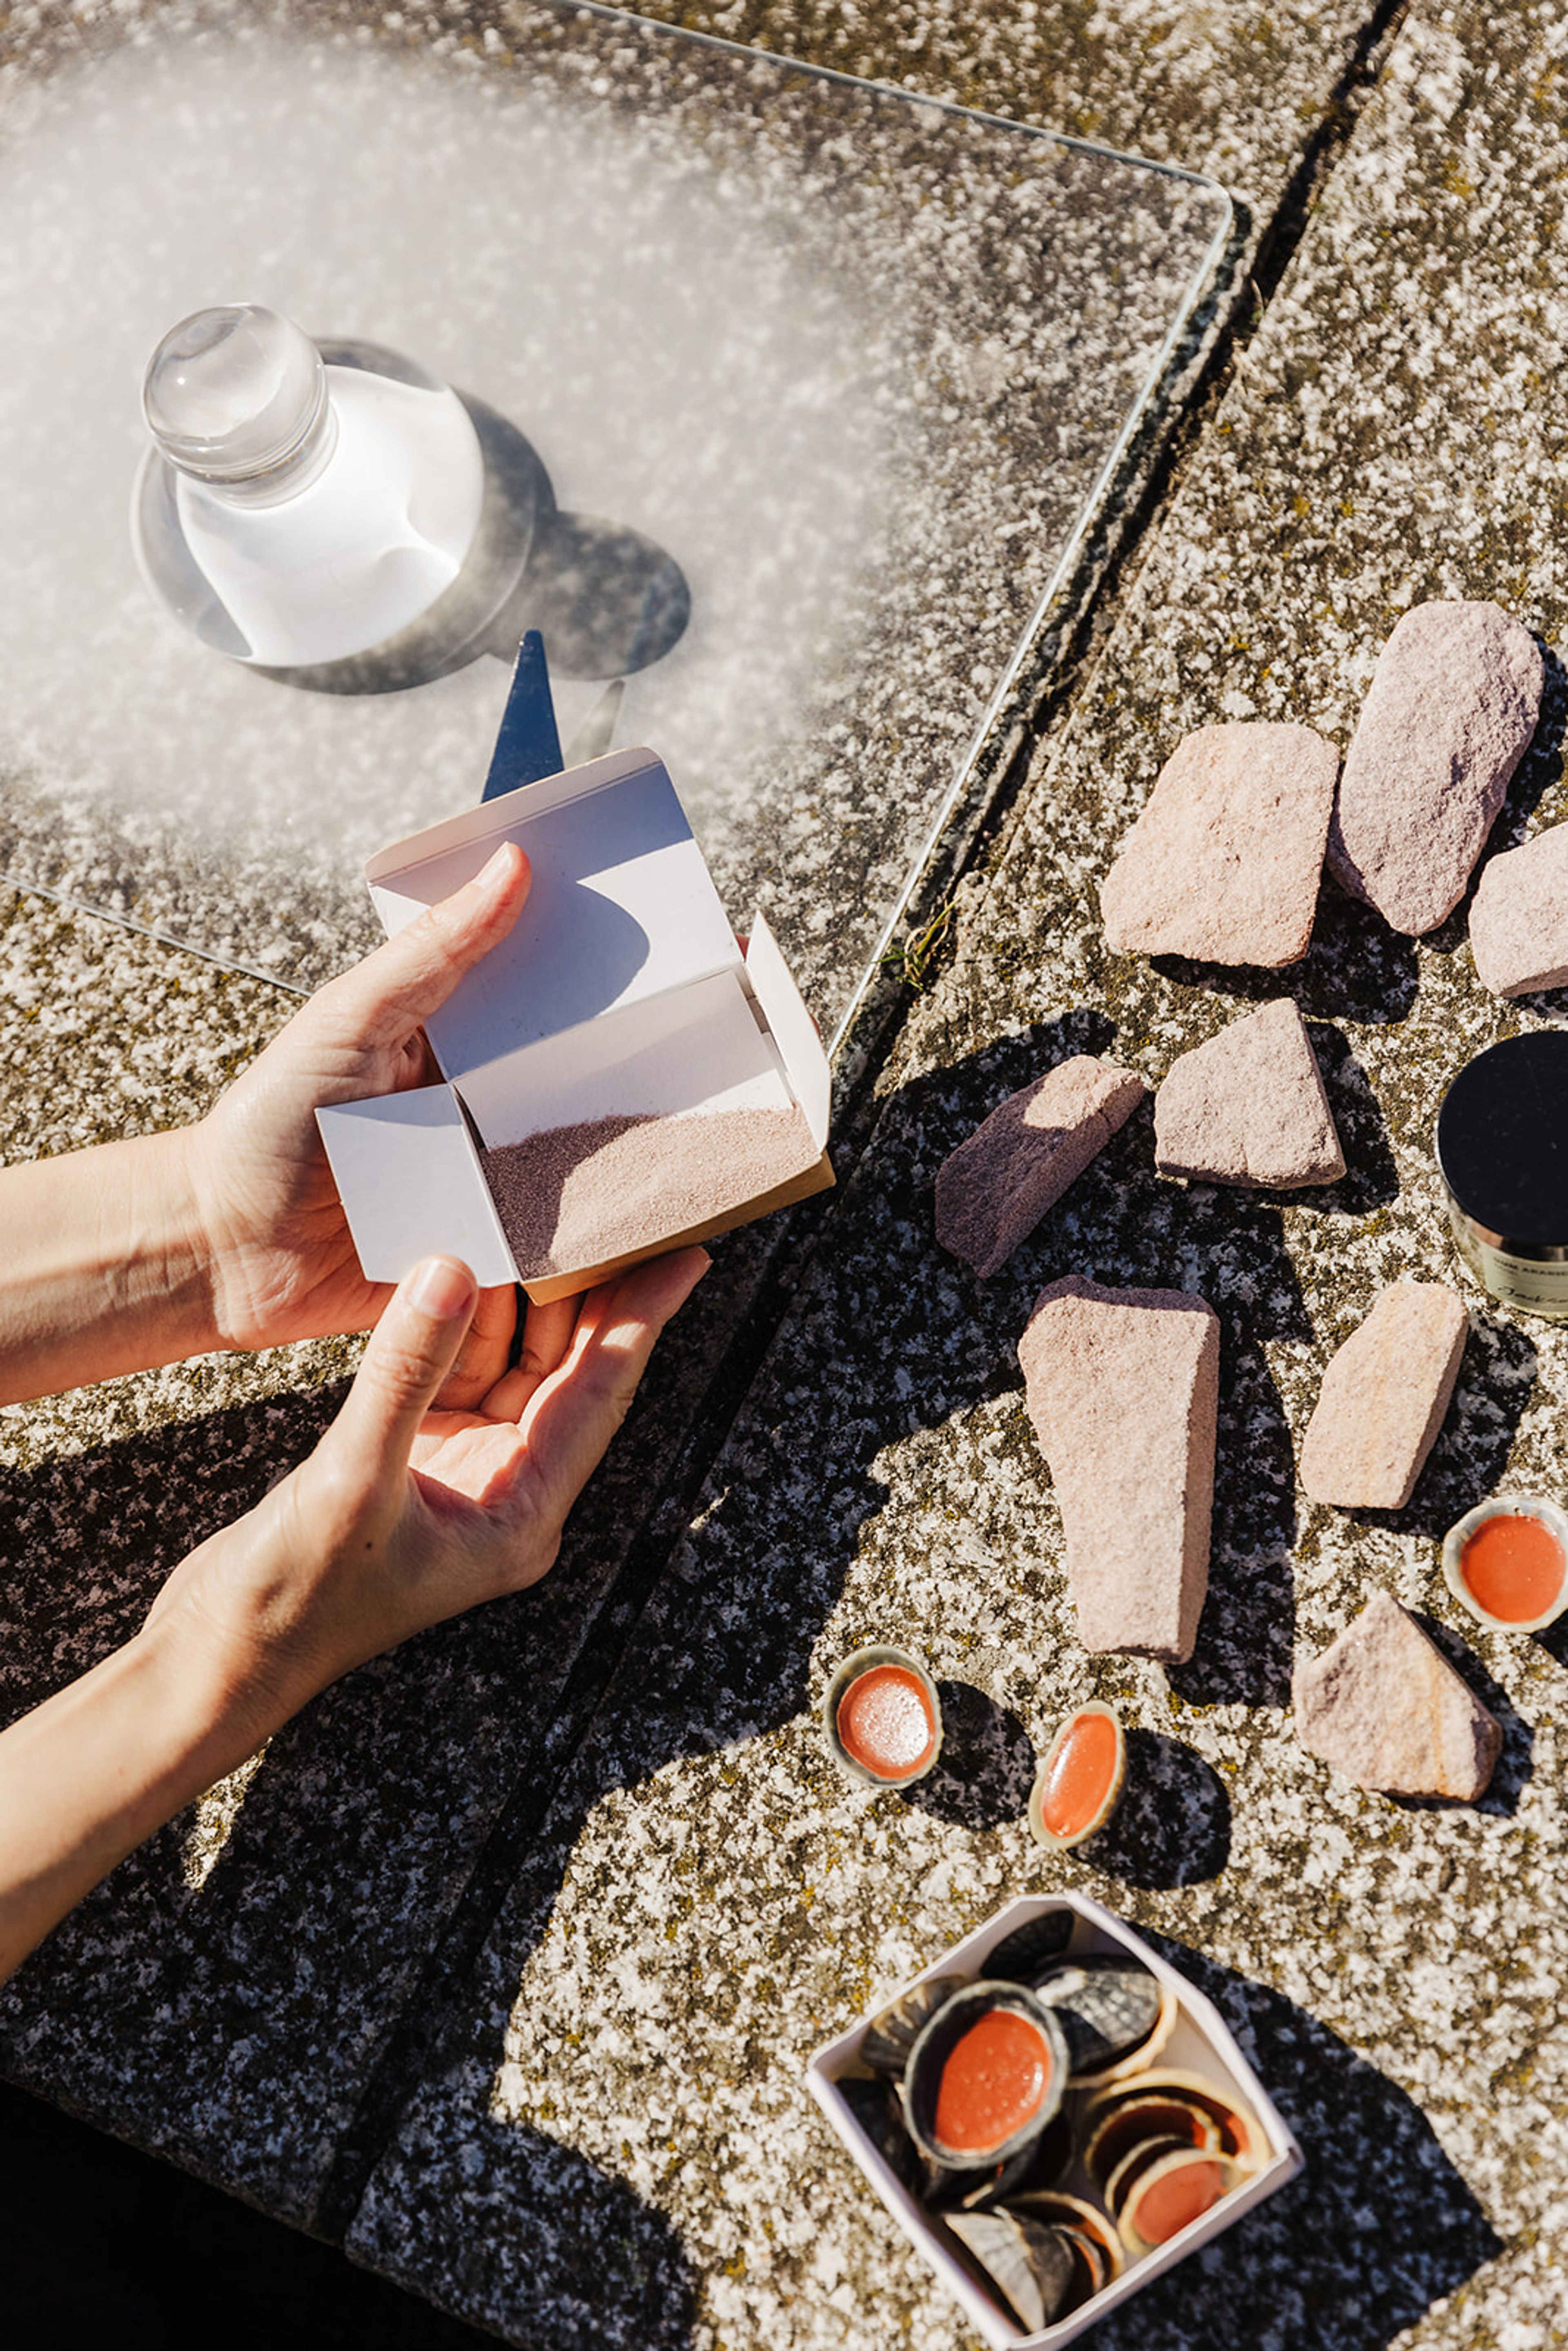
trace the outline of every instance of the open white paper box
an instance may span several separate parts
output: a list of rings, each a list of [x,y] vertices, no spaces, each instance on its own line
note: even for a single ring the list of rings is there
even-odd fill
[[[728,1229],[832,1185],[827,1152],[831,1080],[820,1038],[769,929],[758,914],[743,956],[667,772],[652,750],[634,747],[518,789],[381,851],[365,867],[372,899],[390,935],[475,876],[504,841],[520,843],[533,868],[529,897],[512,934],[475,968],[424,1028],[445,1083],[318,1111],[319,1123],[361,1263],[369,1280],[399,1281],[424,1255],[447,1252],[466,1261],[483,1286],[518,1279],[473,1138],[494,1149],[554,1128],[611,1116],[800,1107],[819,1155],[798,1174],[761,1196],[738,1198],[700,1225],[658,1236],[645,1248],[525,1282],[536,1302],[574,1293],[644,1257]]]
[[[1211,2002],[1120,1920],[1085,1896],[1019,1898],[933,1961],[920,1975],[880,1999],[853,2029],[817,2050],[807,2069],[808,2086],[842,2142],[900,2227],[921,2252],[992,2351],[1038,2351],[1069,2343],[1197,2247],[1207,2243],[1297,2175],[1302,2166],[1301,2151]],[[1210,2210],[1149,2255],[1128,2259],[1122,2276],[1069,2315],[1034,2334],[1024,2334],[957,2260],[932,2217],[904,2188],[860,2128],[835,2084],[841,2075],[860,2071],[859,2047],[870,2018],[931,1975],[957,1973],[970,1980],[985,1976],[985,1956],[1006,1936],[1039,1916],[1064,1909],[1077,1914],[1068,1949],[1073,1954],[1129,1952],[1170,1987],[1179,2006],[1172,2033],[1151,2062],[1157,2070],[1178,2069],[1204,2075],[1253,2115],[1271,2150],[1266,2162]],[[1069,2189],[1084,2193],[1082,2184],[1069,2176]]]

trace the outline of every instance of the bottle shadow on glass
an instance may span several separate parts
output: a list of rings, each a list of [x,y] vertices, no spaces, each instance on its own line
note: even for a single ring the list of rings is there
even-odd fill
[[[1124,1792],[1115,1813],[1082,1849],[1082,1858],[1105,1874],[1148,1890],[1168,1889],[1218,1877],[1229,1857],[1231,1813],[1228,1793],[1218,1775],[1197,1751],[1180,1740],[1135,1727],[1126,1729],[1127,1770]]]
[[[939,1679],[937,1686],[943,1714],[943,1750],[929,1776],[905,1791],[905,1801],[936,1818],[974,1830],[991,1829],[1024,1814],[1036,1766],[1035,1750],[1018,1715],[970,1684]]]
[[[555,677],[584,681],[622,679],[662,659],[682,637],[692,612],[689,585],[674,559],[639,531],[559,508],[543,459],[517,426],[473,394],[458,392],[478,438],[484,463],[483,502],[474,538],[457,578],[414,623],[361,654],[314,665],[256,668],[259,675],[308,691],[350,696],[405,691],[455,673],[487,654],[510,664],[527,630],[540,631]],[[335,366],[358,365],[353,343],[323,343],[322,357]]]

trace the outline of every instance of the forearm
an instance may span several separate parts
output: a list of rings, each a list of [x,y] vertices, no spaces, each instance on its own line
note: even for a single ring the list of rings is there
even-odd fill
[[[176,1131],[0,1168],[0,1403],[19,1401],[177,1360],[217,1346],[211,1284],[189,1183],[187,1131]]]
[[[76,1682],[0,1734],[0,1980],[4,1980],[68,1911],[146,1836],[255,1751],[272,1727],[235,1698],[175,1628],[151,1625]]]

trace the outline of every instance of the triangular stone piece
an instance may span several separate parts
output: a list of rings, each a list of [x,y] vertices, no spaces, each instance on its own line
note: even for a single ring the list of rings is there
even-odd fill
[[[936,1186],[936,1228],[939,1242],[985,1278],[995,1274],[1043,1216],[1128,1117],[1148,1090],[1143,1077],[1088,1055],[1076,1055],[1059,1064],[1000,1104],[942,1165]]]
[[[1289,1188],[1333,1183],[1345,1174],[1344,1158],[1311,1043],[1295,1003],[1283,998],[1239,1019],[1174,1061],[1155,1096],[1155,1161],[1161,1172],[1243,1186]]]
[[[1042,1290],[1019,1345],[1030,1415],[1051,1471],[1066,1539],[1067,1572],[1084,1648],[1184,1662],[1191,1656],[1207,1591],[1218,1393],[1219,1325],[1207,1302],[1187,1292],[1108,1289],[1079,1277],[1068,1277]]]
[[[1489,1785],[1501,1745],[1501,1727],[1404,1608],[1387,1592],[1378,1592],[1351,1625],[1317,1660],[1297,1667],[1293,1678],[1296,1735],[1304,1748],[1368,1791],[1474,1801]]]

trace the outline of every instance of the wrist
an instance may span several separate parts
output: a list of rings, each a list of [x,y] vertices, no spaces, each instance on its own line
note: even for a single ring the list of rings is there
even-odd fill
[[[186,1134],[178,1130],[16,1165],[0,1173],[0,1224],[7,1241],[7,1280],[0,1297],[0,1401],[18,1401],[170,1362],[218,1346],[210,1258],[197,1212]]]

